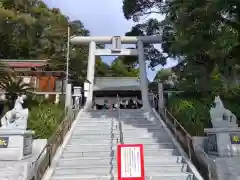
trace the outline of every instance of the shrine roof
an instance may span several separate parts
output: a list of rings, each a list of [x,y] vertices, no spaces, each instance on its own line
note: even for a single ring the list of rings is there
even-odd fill
[[[49,60],[17,60],[19,59],[13,60],[9,60],[3,59],[1,60],[0,61],[1,61],[5,62],[9,67],[16,68],[31,68],[42,67],[47,64],[47,61]]]
[[[93,89],[95,90],[93,91],[110,91],[114,90],[129,91],[136,91],[140,90],[140,82],[138,77],[96,77],[95,80]]]

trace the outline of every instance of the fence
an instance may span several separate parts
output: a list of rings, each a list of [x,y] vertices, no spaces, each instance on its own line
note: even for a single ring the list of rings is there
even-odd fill
[[[63,142],[65,136],[68,131],[69,131],[78,111],[78,109],[74,110],[70,109],[66,114],[65,118],[64,119],[58,127],[54,134],[49,138],[46,145],[41,152],[36,161],[36,162],[39,161],[42,156],[43,156],[43,160],[42,158],[41,162],[38,167],[36,175],[34,180],[41,180],[45,173],[48,167],[50,167],[52,160],[58,148]]]

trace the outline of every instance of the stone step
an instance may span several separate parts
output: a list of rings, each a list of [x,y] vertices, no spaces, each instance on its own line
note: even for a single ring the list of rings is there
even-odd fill
[[[188,173],[160,173],[162,174],[157,174],[149,176],[145,176],[145,180],[193,180],[193,178],[192,174]],[[55,180],[118,180],[118,177],[116,176],[106,176],[84,175],[70,175],[68,176],[54,176],[50,179]]]
[[[77,129],[91,129],[96,130],[107,129],[105,130],[110,129],[108,130],[114,129],[118,129],[119,125],[119,124],[106,125],[105,123],[105,125],[101,125],[89,126],[86,125],[76,126]]]
[[[119,136],[118,136],[114,134],[113,138],[111,134],[110,134],[105,136],[89,135],[88,136],[76,135],[72,136],[71,140],[68,142],[73,141],[78,141],[87,140],[88,142],[91,141],[101,141],[103,140],[110,141],[114,140],[112,141],[119,139]]]
[[[78,120],[77,126],[83,125],[88,126],[97,125],[101,126],[100,125],[104,126],[102,125],[110,125],[114,124],[119,123],[119,122],[115,120],[113,121],[97,121],[99,122],[95,121],[88,120],[86,121],[80,120],[79,122]]]
[[[78,127],[111,127],[115,126],[119,124],[119,122],[112,122],[104,123],[100,122],[102,123],[99,122],[97,123],[89,121],[90,122],[80,122],[75,126]]]
[[[101,123],[103,124],[97,123],[80,123],[75,126],[78,128],[96,128],[96,129],[100,127],[103,128],[104,126],[107,130],[108,127],[110,129],[119,125],[119,122],[115,122],[113,123]]]
[[[100,112],[97,112],[93,113],[83,113],[81,117],[85,117],[96,118],[104,117],[108,118],[112,118],[117,117],[117,113],[116,112],[112,113],[106,113]]]
[[[159,132],[155,133],[152,133],[154,134],[148,133],[143,134],[139,133],[123,133],[123,137],[125,141],[126,138],[131,139],[133,140],[133,144],[134,143],[134,139],[138,139],[143,138],[143,139],[147,138],[147,139],[151,138],[155,138],[159,142],[163,141],[164,142],[171,142],[171,138],[169,137],[167,133]]]
[[[168,136],[165,131],[155,131],[157,130],[147,132],[145,129],[142,129],[142,132],[141,130],[135,131],[124,131],[122,132],[124,136],[127,136],[132,135],[132,137],[147,136],[147,135],[150,136],[154,135],[156,136],[165,135],[163,136]]]
[[[127,114],[123,113],[120,113],[120,119],[139,119],[137,118],[147,119],[146,115],[145,115],[141,113],[125,113]]]
[[[134,138],[124,138],[124,143],[126,144],[130,144],[134,142],[136,144],[151,144],[158,143],[158,140],[157,139],[149,138],[136,139]],[[160,142],[159,140],[159,143],[170,143],[168,141],[166,142]]]
[[[98,113],[94,113],[92,114],[82,114],[81,118],[117,118],[117,113],[110,114]]]
[[[115,128],[111,129],[104,128],[100,129],[102,128],[98,129],[94,128],[95,129],[91,128],[80,128],[82,129],[79,128],[74,129],[79,132],[84,133],[88,132],[89,135],[91,132],[97,133],[97,131],[100,135],[101,134],[104,132],[106,133],[106,132],[110,134],[111,133],[116,133],[114,132],[118,133],[119,131],[120,130]]]
[[[174,149],[174,145],[171,143],[145,143],[143,144],[144,150],[147,149],[162,149],[164,148],[169,149]]]
[[[80,150],[89,151],[93,150],[98,151],[106,151],[110,150],[118,148],[117,147],[117,145],[111,144],[101,144],[103,145],[97,144],[99,145],[95,144],[96,145],[90,144],[88,145],[84,144],[80,144],[78,145],[68,145],[65,147],[65,151],[68,152],[68,151],[73,152],[78,152]]]
[[[86,131],[83,132],[79,131],[74,131],[73,133],[73,137],[75,135],[80,135],[91,136],[95,136],[93,135],[98,136],[111,136],[111,133],[102,131],[100,132],[88,131],[84,132]],[[116,133],[113,134],[118,135],[119,133],[118,134]]]
[[[76,146],[81,147],[79,146],[90,144],[95,144],[93,145],[98,144],[98,145],[100,144],[104,144],[110,146],[108,145],[113,145],[113,144],[117,146],[118,145],[120,140],[117,138],[113,140],[109,139],[111,140],[100,139],[96,140],[97,139],[84,139],[86,138],[82,139],[70,140],[67,145],[70,146],[68,145],[72,146]]]
[[[61,157],[62,158],[80,158],[78,157],[98,158],[107,157],[107,158],[111,157],[115,157],[116,159],[116,152],[114,151],[109,151],[111,150],[107,151],[85,151],[81,150],[83,151],[71,151],[73,152],[68,151],[64,151],[64,152]]]
[[[57,167],[55,170],[54,175],[59,176],[63,175],[67,175],[90,174],[90,175],[94,173],[96,175],[108,175],[110,174],[117,175],[117,167],[112,165],[107,166],[103,166],[99,167],[100,166],[95,167],[91,167],[87,165],[80,167],[74,166],[76,167]],[[187,171],[186,170],[186,165],[182,164],[177,164],[171,165],[167,164],[169,165],[161,165],[147,166],[143,167],[145,168],[145,174],[148,175],[156,173],[173,172],[178,173]]]
[[[119,116],[115,115],[111,115],[99,114],[91,115],[87,114],[85,115],[81,115],[80,119],[87,119],[100,120],[109,119],[107,120],[114,119],[115,119]]]
[[[115,141],[120,139],[120,135],[116,135],[115,134],[111,135],[103,135],[99,136],[95,135],[77,135],[73,136],[71,140],[69,142],[71,141],[76,142],[84,140],[85,142],[85,140],[89,142],[94,141],[101,141],[105,140],[110,141]]]
[[[85,123],[89,122],[92,123],[105,123],[118,122],[118,118],[116,117],[109,117],[111,118],[103,116],[99,116],[98,118],[85,117],[81,117],[78,122]]]
[[[122,128],[125,129],[129,129],[133,130],[136,129],[134,130],[147,129],[155,129],[153,128],[157,127],[160,129],[158,130],[163,130],[162,126],[155,124],[157,125],[153,124],[145,124],[134,122],[135,123],[127,124],[122,123]]]
[[[107,150],[103,151],[98,150],[94,150],[90,151],[82,149],[73,149],[75,148],[67,149],[68,148],[64,149],[63,157],[65,158],[80,157],[111,157],[116,156],[117,151],[115,149],[117,148],[111,150],[110,148]],[[178,155],[178,154],[177,150],[173,149],[162,149],[152,150],[146,149],[144,152],[144,156],[164,156],[174,156]]]
[[[66,167],[81,166],[85,166],[86,164],[89,166],[93,165],[97,166],[105,164],[106,165],[112,165],[110,164],[116,165],[117,159],[115,158],[85,158],[82,157],[78,158],[70,158],[60,159],[59,163],[58,161],[58,166],[61,167]],[[144,160],[145,165],[154,165],[167,164],[182,163],[182,156],[159,156],[153,157],[145,157]]]
[[[137,128],[133,126],[122,126],[122,130],[125,132],[126,130],[126,132],[130,131],[134,132],[135,131],[140,131],[142,130],[147,132],[150,131],[165,131],[163,128],[157,125],[153,125],[147,126],[135,125],[140,127]]]
[[[100,142],[92,143],[89,142],[88,144],[86,143],[81,143],[78,141],[72,141],[67,144],[66,148],[73,148],[90,149],[88,150],[97,149],[103,149],[107,148],[111,146],[117,147],[119,141],[115,140],[116,141],[110,141],[107,143]],[[174,147],[175,146],[171,143],[145,143],[144,146],[144,150],[147,149],[165,149],[163,148],[169,149],[173,149]]]

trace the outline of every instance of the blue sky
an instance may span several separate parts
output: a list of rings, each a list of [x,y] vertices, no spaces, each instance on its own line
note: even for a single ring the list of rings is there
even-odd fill
[[[90,31],[92,36],[113,36],[124,35],[128,31],[129,31],[134,24],[132,21],[127,21],[124,17],[122,11],[122,0],[65,0],[44,0],[51,8],[55,7],[61,9],[62,13],[68,16],[72,20],[81,20],[84,24],[86,28]],[[161,66],[155,68],[155,71],[147,70],[148,77],[151,81],[155,75],[157,70],[161,69]],[[172,67],[177,62],[169,60],[166,67]],[[108,63],[112,62],[113,57],[104,57],[103,60]],[[155,17],[160,19],[163,17]]]

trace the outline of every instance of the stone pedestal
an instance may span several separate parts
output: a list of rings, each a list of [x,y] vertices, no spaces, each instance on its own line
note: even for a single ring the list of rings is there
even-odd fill
[[[223,157],[230,156],[239,156],[240,154],[240,129],[238,128],[213,128],[211,129],[205,129],[206,134],[207,132],[208,142],[208,154],[211,154]]]
[[[0,161],[3,160],[13,161],[14,160],[21,160],[30,157],[32,154],[32,140],[33,142],[32,136],[34,133],[34,131],[23,130],[5,129],[1,129],[0,132]]]

